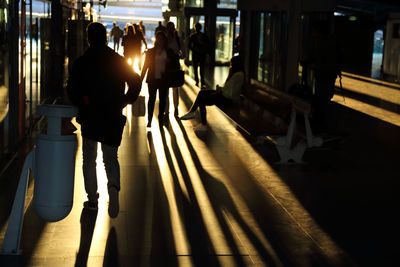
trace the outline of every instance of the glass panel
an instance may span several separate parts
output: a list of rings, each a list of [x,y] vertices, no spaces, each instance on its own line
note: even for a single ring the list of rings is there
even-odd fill
[[[0,0],[0,158],[1,160],[6,152],[6,148],[8,145],[8,117],[7,117],[9,110],[9,95],[8,72],[8,48],[6,40],[7,32],[6,33],[7,25],[7,10],[5,7],[5,0]]]
[[[260,24],[259,49],[257,73],[257,80],[277,88],[281,88],[282,78],[283,54],[282,43],[282,39],[284,35],[284,29],[282,21],[282,13],[261,13]]]
[[[184,6],[187,7],[204,7],[204,0],[185,0]]]
[[[237,7],[237,0],[219,0],[217,3],[217,8],[223,8],[232,9],[236,9]]]
[[[216,17],[216,40],[215,61],[225,63],[229,62],[231,57],[232,57],[233,51],[234,25],[234,21],[231,21],[231,17]]]

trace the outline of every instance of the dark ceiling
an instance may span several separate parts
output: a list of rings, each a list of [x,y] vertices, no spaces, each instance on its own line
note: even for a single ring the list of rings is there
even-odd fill
[[[336,11],[346,14],[361,14],[365,15],[374,16],[376,20],[382,19],[387,16],[388,13],[393,12],[400,12],[400,0],[336,0]]]

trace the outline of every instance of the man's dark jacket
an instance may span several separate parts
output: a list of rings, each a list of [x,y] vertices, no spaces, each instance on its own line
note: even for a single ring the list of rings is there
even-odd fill
[[[78,111],[77,122],[81,124],[81,132],[83,137],[109,145],[116,147],[120,145],[122,134],[126,119],[122,114],[122,109],[129,103],[133,103],[137,98],[140,92],[141,82],[139,75],[134,72],[132,68],[127,62],[125,58],[116,53],[106,45],[97,45],[89,47],[85,53],[74,62],[67,85],[67,93],[72,103],[78,107]],[[129,90],[125,95],[125,82],[127,82]]]

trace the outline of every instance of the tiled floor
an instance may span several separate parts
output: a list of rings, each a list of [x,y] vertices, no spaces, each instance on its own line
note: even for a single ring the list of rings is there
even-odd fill
[[[398,171],[400,145],[399,116],[393,111],[393,118],[386,122],[370,113],[370,109],[346,99],[346,103],[341,103],[340,95],[334,99],[341,128],[349,134],[339,142],[328,144],[321,149],[309,151],[305,154],[306,165],[277,165],[277,152],[269,143],[254,143],[238,132],[234,125],[215,107],[208,108],[209,130],[204,134],[197,136],[193,130],[198,120],[180,122],[171,117],[170,127],[159,128],[155,119],[151,129],[146,129],[146,118],[132,117],[130,107],[125,110],[128,119],[119,153],[121,170],[120,215],[115,219],[110,219],[107,213],[108,197],[106,187],[106,177],[100,153],[98,158],[99,210],[95,212],[84,209],[82,205],[86,198],[83,185],[81,149],[79,145],[76,161],[74,205],[70,214],[64,220],[48,224],[35,214],[32,203],[27,207],[22,236],[20,266],[162,266],[396,266],[399,234],[397,215],[400,178]],[[181,93],[180,114],[185,113],[195,96],[195,92],[185,85]],[[8,210],[12,195],[1,194],[2,210]],[[0,223],[2,240],[6,226],[6,217],[2,211]],[[9,266],[13,259],[0,257],[0,266]],[[16,188],[12,182],[9,187]]]

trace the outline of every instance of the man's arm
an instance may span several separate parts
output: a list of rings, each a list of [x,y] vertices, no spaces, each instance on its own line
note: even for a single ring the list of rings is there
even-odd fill
[[[133,104],[137,99],[140,93],[142,84],[142,81],[139,75],[136,73],[132,71],[132,72],[128,80],[127,81],[128,87],[128,91],[126,95],[125,94],[127,101],[126,99],[126,104]]]

